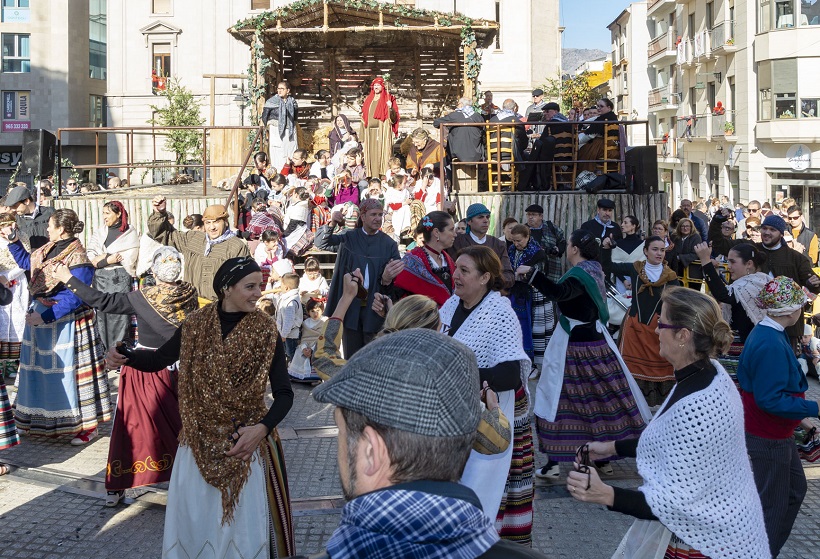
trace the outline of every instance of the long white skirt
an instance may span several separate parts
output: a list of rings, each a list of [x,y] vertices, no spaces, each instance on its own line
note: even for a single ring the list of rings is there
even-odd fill
[[[495,524],[509,473],[513,448],[513,429],[510,429],[510,444],[504,453],[493,455],[485,455],[472,450],[465,467],[460,483],[472,489],[477,495],[480,500],[485,515]],[[498,393],[499,405],[504,415],[508,418],[515,418],[515,390],[510,390]]]
[[[281,170],[287,162],[288,158],[292,157],[298,146],[296,133],[294,130],[294,139],[291,141],[286,132],[284,139],[280,137],[278,129],[278,121],[269,121],[269,162],[271,166],[275,168],[277,172],[281,172]]]
[[[252,459],[250,473],[234,513],[234,518],[231,524],[222,525],[222,500],[220,491],[207,483],[201,475],[189,446],[180,445],[177,452],[169,488],[163,543],[163,559],[225,559],[239,557],[251,557],[257,559],[270,559],[269,531],[268,527],[270,512],[268,506],[264,467],[258,450]]]

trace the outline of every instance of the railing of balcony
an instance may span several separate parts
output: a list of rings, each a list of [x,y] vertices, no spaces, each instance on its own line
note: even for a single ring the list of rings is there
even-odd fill
[[[711,42],[712,50],[716,50],[728,45],[734,45],[734,21],[730,20],[721,22],[714,26],[712,30],[712,35]]]
[[[712,136],[730,135],[734,135],[735,131],[735,111],[726,111],[722,114],[712,114],[712,123],[711,132]]]
[[[651,58],[662,52],[666,51],[675,50],[674,37],[675,39],[675,30],[671,26],[667,31],[654,39],[649,43],[647,53],[648,57]]]
[[[669,91],[669,85],[650,90],[648,96],[648,103],[649,107],[655,107],[661,105],[676,105],[679,101],[679,93]]]
[[[700,138],[705,138],[707,134],[708,114],[700,114],[698,115],[688,115],[679,118],[676,125],[676,137],[681,139]]]

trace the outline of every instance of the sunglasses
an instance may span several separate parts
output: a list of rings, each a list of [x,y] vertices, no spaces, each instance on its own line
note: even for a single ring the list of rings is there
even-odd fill
[[[667,329],[674,330],[679,330],[687,327],[674,325],[664,323],[659,320],[657,324],[657,328],[661,330]]]
[[[588,475],[586,490],[589,490],[591,485],[590,473],[591,461],[590,463],[588,443],[579,447],[576,451],[576,461],[578,465],[577,470],[580,473]]]
[[[753,209],[749,208],[748,211],[752,213],[756,213],[761,211],[760,208],[756,209]]]
[[[760,232],[761,228],[761,226],[749,226],[745,229],[747,229],[747,231],[758,232]]]
[[[796,216],[790,216],[787,218],[791,221],[795,221],[800,219],[802,217],[798,215]]]

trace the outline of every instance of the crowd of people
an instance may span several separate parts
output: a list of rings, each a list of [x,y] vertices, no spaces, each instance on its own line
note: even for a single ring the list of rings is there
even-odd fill
[[[17,385],[14,406],[0,382],[0,450],[20,443],[20,436],[59,436],[79,447],[99,437],[100,424],[113,420],[106,472],[107,506],[116,507],[129,488],[169,482],[163,557],[195,556],[208,547],[216,556],[293,557],[297,553],[284,453],[276,428],[294,406],[293,382],[306,384],[317,401],[335,405],[339,472],[347,505],[326,549],[329,557],[544,557],[532,548],[532,534],[543,520],[533,515],[534,482],[564,483],[570,496],[636,518],[615,557],[776,557],[788,538],[807,489],[794,433],[812,430],[819,403],[806,399],[807,375],[816,374],[820,345],[803,316],[820,284],[814,272],[819,246],[794,199],[765,214],[756,200],[734,210],[725,202],[683,201],[666,221],[615,215],[616,202],[601,197],[590,220],[566,233],[537,202],[518,216],[494,216],[481,202],[469,205],[459,220],[432,170],[446,154],[423,129],[411,134],[413,148],[404,163],[382,147],[391,147],[399,115],[385,82],[375,80],[365,104],[363,126],[357,133],[341,114],[334,122],[330,150],[310,158],[297,144],[294,128],[299,109],[285,82],[264,106],[272,153],[256,153],[254,171],[245,179],[236,230],[224,205],[213,205],[176,223],[163,196],[154,197],[145,232],[135,230],[125,205],[113,199],[102,206],[102,226],[81,243],[83,224],[72,209],[50,207],[47,199],[16,185],[0,204],[0,356],[3,375]],[[614,460],[635,457],[642,487],[631,490],[606,484]],[[309,248],[313,246],[336,254],[331,277]],[[111,399],[108,369],[119,372],[117,401]],[[536,446],[546,461],[535,469]]]

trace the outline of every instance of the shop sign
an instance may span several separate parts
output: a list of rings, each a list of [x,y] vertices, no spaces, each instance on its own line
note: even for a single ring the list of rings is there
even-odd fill
[[[16,168],[21,159],[22,151],[20,147],[8,148],[0,149],[0,169],[7,168]]]
[[[795,171],[804,171],[811,167],[811,157],[812,153],[810,148],[803,144],[795,144],[789,148],[786,154],[786,159],[789,167]]]
[[[31,128],[29,107],[30,108],[30,91],[2,91],[2,132],[16,132],[28,130]]]
[[[2,14],[4,23],[30,23],[30,8],[12,7],[4,7]]]

